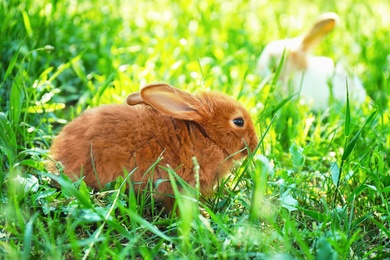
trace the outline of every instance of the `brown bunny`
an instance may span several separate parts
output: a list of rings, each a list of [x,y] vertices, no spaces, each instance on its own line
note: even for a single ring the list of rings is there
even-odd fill
[[[62,163],[64,167],[64,172],[74,180],[83,176],[86,184],[97,189],[114,180],[126,172],[133,172],[130,177],[136,188],[143,188],[150,178],[155,184],[157,180],[169,180],[168,173],[162,168],[168,166],[175,170],[179,176],[191,185],[195,185],[194,168],[192,157],[196,157],[200,167],[199,173],[201,194],[207,196],[213,195],[213,187],[232,167],[235,160],[243,159],[247,154],[247,147],[253,151],[256,147],[258,140],[249,113],[238,102],[223,94],[212,92],[205,92],[195,95],[182,91],[167,84],[152,84],[146,86],[136,93],[130,94],[126,100],[127,104],[115,105],[105,105],[86,111],[63,128],[51,147],[51,155],[53,159]],[[168,211],[173,207],[173,199],[163,194],[172,194],[172,187],[168,181],[158,182],[156,198],[162,201]],[[148,170],[161,156],[161,160],[152,172]],[[48,168],[54,173],[55,166],[53,162]]]

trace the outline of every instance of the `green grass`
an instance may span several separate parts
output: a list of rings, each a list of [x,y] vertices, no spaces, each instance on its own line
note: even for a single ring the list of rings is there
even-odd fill
[[[359,1],[221,1],[217,0],[185,1],[86,1],[44,0],[10,1],[0,0],[0,138],[0,259],[121,259],[125,258],[166,259],[182,258],[197,259],[383,259],[390,257],[390,118],[389,114],[390,72],[390,21],[388,17],[389,3],[385,0]],[[257,152],[241,163],[219,188],[215,197],[199,203],[199,192],[183,184],[183,195],[177,191],[179,216],[163,216],[147,190],[136,194],[132,191],[125,191],[122,178],[101,192],[93,192],[82,182],[73,184],[65,178],[57,179],[61,187],[56,187],[44,167],[51,142],[62,126],[88,108],[107,103],[122,103],[127,94],[138,90],[141,85],[162,80],[185,90],[211,89],[224,92],[236,98],[250,109],[261,141]],[[320,45],[315,53],[346,61],[363,82],[370,97],[361,107],[353,103],[317,114],[294,99],[284,103],[275,94],[272,79],[260,90],[262,80],[256,71],[256,61],[265,45],[272,40],[295,36],[308,27],[316,16],[325,11],[335,11],[343,21]],[[174,172],[170,172],[171,178],[177,178]]]

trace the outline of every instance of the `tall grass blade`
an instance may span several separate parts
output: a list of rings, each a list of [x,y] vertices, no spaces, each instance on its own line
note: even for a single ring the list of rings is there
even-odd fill
[[[22,14],[25,27],[27,33],[30,38],[33,36],[33,31],[31,25],[30,19],[28,14],[25,10],[21,10]]]
[[[253,192],[252,192],[250,208],[249,213],[249,221],[250,223],[255,224],[257,219],[258,219],[259,214],[261,214],[261,209],[263,205],[264,197],[265,192],[267,184],[267,177],[269,174],[269,162],[264,160],[265,161],[261,161],[261,166],[253,171],[252,177],[253,185]]]
[[[15,161],[17,154],[17,145],[16,136],[14,131],[12,128],[10,123],[7,118],[5,114],[0,112],[0,148],[8,158],[9,165],[12,167],[12,166]]]
[[[277,68],[272,79],[272,81],[270,85],[270,88],[268,92],[268,95],[264,104],[264,111],[268,111],[267,112],[263,112],[264,116],[263,115],[264,118],[278,110],[280,108],[275,109],[271,106],[269,109],[268,105],[270,101],[272,105],[272,99],[271,98],[276,86],[281,72],[285,61],[286,51],[285,49],[280,60]],[[265,85],[272,76],[272,74],[267,77],[267,81],[266,79],[263,79],[263,81],[261,84],[261,85]],[[284,105],[283,103],[280,107]]]
[[[103,94],[104,92],[107,88],[112,82],[116,74],[116,70],[115,72],[111,73],[104,82],[104,83],[99,89],[98,94],[97,92],[97,97],[100,98]]]
[[[259,121],[269,117],[273,115],[287,103],[291,100],[296,96],[298,95],[298,93],[294,93],[284,99],[276,105],[275,106],[271,106],[264,110],[264,111],[261,115],[259,119]]]
[[[345,137],[349,137],[350,133],[350,109],[349,92],[348,81],[346,78],[346,91],[347,89],[346,96],[346,105],[345,122]]]
[[[5,73],[5,75],[0,86],[5,82],[8,77],[12,72],[14,68],[16,63],[19,56],[19,52],[22,45],[23,45],[24,41],[22,41],[19,46],[17,50],[12,57]]]
[[[279,62],[278,66],[276,70],[275,75],[271,84],[274,86],[276,85],[279,78],[284,65],[285,65],[286,55],[286,49],[284,49],[282,56]]]
[[[346,147],[342,156],[342,160],[345,161],[349,156],[352,152],[359,138],[362,131],[366,125],[370,123],[373,119],[377,112],[378,111],[374,111],[369,117],[366,121],[362,127],[350,141],[346,146]]]
[[[380,222],[376,219],[374,217],[370,217],[370,220],[387,236],[387,238],[390,238],[390,231],[388,227],[387,228],[385,224]]]
[[[179,223],[179,230],[180,234],[183,238],[181,242],[183,254],[189,254],[192,250],[192,245],[190,239],[190,234],[192,227],[192,223],[196,214],[195,213],[195,207],[197,207],[196,199],[195,198],[194,189],[179,176],[176,173],[173,169],[168,168],[167,170],[169,174],[170,183],[173,189],[174,195],[179,211],[180,222]]]
[[[30,219],[25,226],[24,235],[24,242],[23,240],[24,247],[22,253],[22,259],[30,259],[30,255],[33,237],[33,224],[35,221],[38,215],[38,213],[35,213]]]
[[[23,87],[23,82],[22,82],[20,74],[14,79],[11,89],[10,98],[10,109],[9,114],[10,122],[15,132],[20,129],[19,125],[19,121],[21,120],[20,116],[21,116],[22,109],[24,97],[24,92],[22,91]]]
[[[374,111],[369,117],[364,124],[359,130],[353,138],[347,144],[342,156],[341,163],[339,170],[339,174],[338,175],[336,189],[333,202],[334,202],[335,205],[337,199],[337,195],[339,190],[340,183],[342,171],[343,169],[344,163],[348,158],[352,152],[356,144],[359,139],[361,133],[366,125],[370,123],[373,119],[377,112],[378,111]],[[333,176],[333,171],[332,174]]]

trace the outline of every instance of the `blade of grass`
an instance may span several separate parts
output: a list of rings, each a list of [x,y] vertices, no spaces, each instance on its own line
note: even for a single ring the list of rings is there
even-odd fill
[[[270,108],[264,109],[264,110],[261,114],[258,121],[262,121],[266,118],[267,118],[272,115],[273,115],[287,103],[291,100],[296,96],[298,95],[298,93],[294,93],[284,99],[276,105],[274,106],[268,107]]]
[[[6,154],[10,167],[12,167],[15,161],[17,154],[17,143],[15,133],[12,128],[10,123],[4,113],[0,113],[0,130],[2,134],[0,136],[0,149]]]
[[[35,221],[38,215],[38,213],[35,213],[30,219],[27,223],[25,227],[24,234],[24,239],[23,243],[24,247],[22,253],[22,259],[29,259],[30,257],[31,248],[32,244],[33,236],[33,224]]]
[[[281,72],[285,61],[286,55],[286,50],[284,49],[282,56],[279,62],[278,66],[271,83],[270,90],[268,93],[268,95],[264,104],[264,111],[274,111],[276,110],[271,107],[270,109],[268,109],[268,105],[270,101],[272,93],[274,92],[275,86],[276,86]],[[276,111],[278,110],[277,108]]]
[[[12,71],[14,68],[18,58],[21,46],[24,44],[24,39],[20,44],[14,55],[13,55],[5,73],[4,77],[0,86],[1,87],[4,83],[8,77],[12,72]]]
[[[367,120],[366,120],[364,124],[346,146],[346,147],[342,156],[342,160],[344,161],[347,160],[347,159],[352,152],[359,138],[361,133],[367,124],[369,124],[373,119],[377,112],[378,111],[374,111],[374,113],[373,111]]]
[[[168,172],[170,181],[179,212],[180,221],[179,226],[179,230],[180,234],[183,238],[181,242],[182,250],[185,255],[192,251],[192,245],[190,239],[191,224],[194,218],[194,203],[190,200],[184,199],[192,193],[189,189],[185,188],[189,185],[176,174],[174,170],[170,168],[165,168]],[[181,190],[178,189],[180,184]]]
[[[346,105],[345,122],[345,132],[344,134],[346,138],[348,138],[350,134],[350,107],[349,94],[348,81],[346,78],[346,92],[347,90],[346,99]]]
[[[31,25],[30,19],[28,14],[25,10],[21,10],[26,31],[27,31],[28,37],[30,37],[30,39],[33,35],[33,31]]]
[[[275,75],[271,84],[274,86],[276,85],[278,80],[280,76],[280,74],[285,63],[286,57],[286,48],[284,48],[283,53],[278,65],[277,69],[275,73]]]
[[[336,204],[337,196],[339,189],[341,177],[342,172],[345,161],[346,161],[352,152],[359,138],[361,133],[367,124],[369,124],[374,118],[377,112],[377,110],[371,113],[371,114],[365,122],[364,124],[350,141],[347,143],[341,159],[341,164],[339,170],[339,174],[336,187],[333,203]]]
[[[20,74],[18,74],[16,78],[14,80],[11,88],[10,99],[10,109],[9,114],[10,122],[12,126],[15,131],[15,133],[18,129],[22,131],[21,127],[19,126],[19,122],[21,119],[20,115],[21,115],[24,97],[24,93],[22,90],[23,83],[22,83]],[[22,135],[24,136],[23,132]]]

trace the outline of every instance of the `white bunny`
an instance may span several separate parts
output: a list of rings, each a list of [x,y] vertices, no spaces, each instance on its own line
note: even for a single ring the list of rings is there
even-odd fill
[[[282,57],[284,52],[286,58],[281,71],[279,79],[282,83],[286,90],[291,88],[294,93],[299,92],[302,101],[306,102],[316,111],[322,111],[329,107],[330,92],[335,100],[342,102],[346,100],[346,81],[348,81],[348,86],[350,99],[356,102],[363,103],[366,97],[366,93],[361,81],[355,76],[350,76],[340,64],[335,67],[332,58],[321,56],[310,56],[310,52],[320,41],[325,35],[332,31],[339,20],[338,14],[332,13],[325,13],[319,17],[312,27],[307,33],[295,38],[274,41],[268,44],[262,52],[258,61],[258,69],[263,76],[267,76],[276,70]]]

